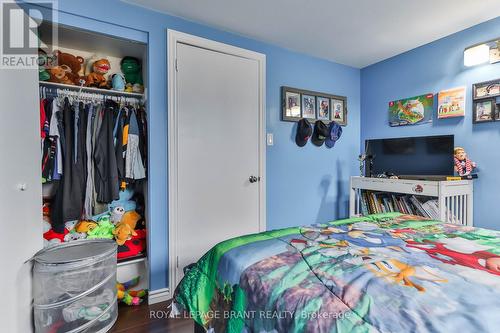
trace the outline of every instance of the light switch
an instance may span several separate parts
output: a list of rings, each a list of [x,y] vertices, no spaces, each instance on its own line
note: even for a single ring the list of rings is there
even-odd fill
[[[274,142],[273,134],[272,133],[268,133],[267,136],[267,145],[269,146],[273,146]]]

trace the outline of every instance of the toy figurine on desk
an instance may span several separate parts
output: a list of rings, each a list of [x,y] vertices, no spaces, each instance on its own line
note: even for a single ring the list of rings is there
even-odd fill
[[[454,164],[455,164],[454,168],[456,172],[457,172],[459,176],[467,176],[471,175],[472,171],[477,167],[477,164],[469,159],[463,147],[455,147],[454,150]]]

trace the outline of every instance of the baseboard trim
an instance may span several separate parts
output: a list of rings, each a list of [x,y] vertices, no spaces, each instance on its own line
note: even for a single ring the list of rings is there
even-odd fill
[[[168,300],[172,297],[171,296],[169,288],[161,288],[163,289],[159,289],[152,291],[150,291],[148,295],[148,304],[153,304],[163,302]]]

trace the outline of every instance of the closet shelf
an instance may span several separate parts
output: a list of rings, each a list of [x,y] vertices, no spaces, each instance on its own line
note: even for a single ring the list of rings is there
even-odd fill
[[[82,89],[82,92],[95,93],[112,96],[118,96],[129,97],[144,98],[145,95],[141,93],[124,92],[120,91],[103,89],[90,87],[82,87],[74,85],[70,85],[52,82],[40,81],[39,84],[43,87],[65,89],[76,91]]]

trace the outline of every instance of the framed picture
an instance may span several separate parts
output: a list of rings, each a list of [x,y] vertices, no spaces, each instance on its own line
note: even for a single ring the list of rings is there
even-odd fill
[[[282,87],[283,110],[282,113],[282,120],[294,121],[298,121],[301,117],[301,95],[300,91],[295,89],[286,87]]]
[[[326,97],[317,96],[316,101],[316,109],[317,119],[320,120],[324,120],[329,121],[330,119],[330,99]]]
[[[336,97],[331,99],[331,120],[336,122],[340,125],[342,126],[346,126],[347,124],[347,112],[345,100],[344,98]]]
[[[430,93],[428,94],[412,97],[389,102],[389,124],[391,127],[398,126],[415,125],[427,123],[432,123],[432,118],[434,102],[434,95]]]
[[[455,88],[441,91],[438,94],[438,119],[442,119],[456,117],[461,117],[465,116],[465,108],[466,88],[464,87]]]
[[[304,95],[306,94],[302,95],[302,118],[312,119],[316,119],[316,114],[315,110],[316,106],[316,100],[315,96],[311,95]]]
[[[473,84],[473,99],[487,98],[492,97],[500,96],[500,79],[489,81]]]
[[[487,99],[483,100],[474,102],[473,111],[473,122],[475,123],[490,122],[495,120],[495,111],[496,105],[494,99]]]
[[[281,91],[282,106],[281,119],[284,121],[297,122],[302,118],[306,118],[309,120],[320,120],[327,124],[334,120],[341,126],[347,126],[347,97],[324,93],[282,86]]]

